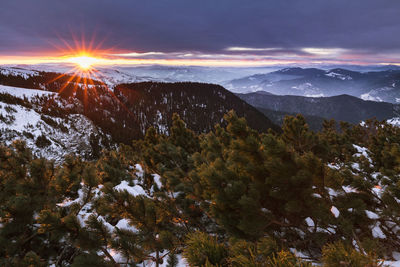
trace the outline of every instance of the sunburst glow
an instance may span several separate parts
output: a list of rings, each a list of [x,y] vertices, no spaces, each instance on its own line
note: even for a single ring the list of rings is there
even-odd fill
[[[68,63],[69,62],[76,64],[80,69],[84,70],[88,70],[92,68],[94,64],[95,64],[100,60],[96,58],[91,56],[85,55],[79,55],[81,56],[72,57],[68,59]]]

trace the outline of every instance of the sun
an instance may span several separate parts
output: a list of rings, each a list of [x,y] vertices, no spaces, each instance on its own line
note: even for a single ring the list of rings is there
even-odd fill
[[[81,70],[85,71],[90,70],[93,66],[95,64],[98,62],[98,59],[94,57],[87,55],[80,55],[78,56],[72,57],[68,59],[68,63],[69,62],[76,64]]]

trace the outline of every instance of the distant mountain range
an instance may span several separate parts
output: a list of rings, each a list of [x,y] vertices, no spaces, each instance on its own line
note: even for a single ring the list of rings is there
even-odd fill
[[[263,92],[254,92],[256,93],[236,94],[242,99],[248,103],[258,108],[272,119],[273,117],[276,124],[280,118],[286,114],[294,115],[299,113],[306,116],[310,116],[313,121],[321,122],[321,118],[332,119],[354,123],[359,123],[364,120],[374,118],[381,120],[386,120],[394,117],[398,117],[400,113],[400,105],[383,102],[367,101],[348,95],[341,95],[329,97],[309,97],[285,95],[286,96],[274,95]]]
[[[333,96],[344,94],[351,95],[366,100],[370,100],[394,103],[400,103],[400,70],[389,70],[370,72],[359,72],[339,68],[337,69],[325,70],[313,68],[288,68],[264,74],[258,74],[228,81],[223,83],[226,88],[232,91],[240,93],[245,93],[259,91],[265,91],[279,95],[295,95],[313,97]]]
[[[122,83],[127,83],[147,81],[180,82],[195,82],[221,84],[225,81],[260,73],[266,73],[281,69],[278,67],[248,67],[244,68],[226,67],[210,67],[188,66],[174,66],[152,65],[139,65],[137,66],[104,66],[96,67],[95,72],[99,79],[109,85],[114,85]],[[76,67],[70,64],[39,64],[37,65],[18,65],[11,67],[0,67],[0,74],[2,71],[9,72],[28,72],[32,70],[40,72],[48,72],[67,73]]]
[[[181,66],[153,66],[139,66],[129,67],[125,66],[99,67],[96,71],[96,77],[109,86],[113,87],[118,84],[150,81],[159,82],[195,82],[220,84],[229,90],[236,93],[246,93],[258,91],[264,91],[279,95],[296,95],[313,97],[332,96],[343,94],[347,94],[367,100],[396,103],[400,103],[400,66],[336,66],[339,68],[332,68],[332,66],[322,66],[318,68],[306,68],[294,67],[280,69],[276,67],[228,68]],[[18,72],[69,73],[74,66],[61,65],[34,65],[28,66],[0,68],[0,73]]]

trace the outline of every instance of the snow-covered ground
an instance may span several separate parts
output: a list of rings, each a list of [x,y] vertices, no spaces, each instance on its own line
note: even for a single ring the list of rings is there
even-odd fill
[[[19,139],[24,140],[36,155],[52,159],[59,161],[69,153],[79,153],[84,156],[88,156],[91,150],[90,136],[91,132],[97,136],[102,135],[101,130],[96,127],[90,119],[80,114],[71,114],[61,117],[54,117],[41,114],[40,108],[31,107],[18,104],[11,104],[5,103],[0,100],[0,141],[8,145],[14,141]],[[7,93],[21,99],[25,97],[29,100],[31,100],[38,96],[54,96],[55,93],[37,90],[5,86],[0,85],[0,93]],[[39,140],[47,140],[44,143]]]
[[[31,76],[37,75],[38,73],[38,71],[24,68],[14,67],[0,67],[0,74],[5,75],[20,76],[24,78],[25,79],[29,78]]]
[[[21,88],[15,87],[10,86],[0,85],[0,93],[6,93],[10,94],[19,98],[23,98],[24,96],[28,98],[31,98],[37,96],[51,95],[56,93],[47,91],[32,89]]]
[[[396,126],[400,127],[400,117],[395,117],[386,121],[389,122],[387,123],[394,125],[392,126]]]

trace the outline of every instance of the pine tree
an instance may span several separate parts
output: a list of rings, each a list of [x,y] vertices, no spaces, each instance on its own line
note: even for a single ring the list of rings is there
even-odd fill
[[[366,255],[358,251],[351,247],[340,242],[336,242],[338,243],[330,244],[326,245],[323,249],[323,255],[322,260],[325,266],[329,267],[344,266],[353,266],[358,267],[369,266],[373,267],[374,266],[379,266],[381,265],[375,255],[371,254]]]
[[[283,141],[288,145],[292,145],[295,150],[300,153],[304,153],[308,151],[312,151],[318,144],[317,139],[314,133],[310,131],[308,126],[303,116],[299,114],[295,117],[291,116],[286,116],[282,127],[283,131],[282,136]]]
[[[215,134],[211,132],[205,136],[202,143],[202,154],[198,153],[193,156],[196,168],[191,174],[191,180],[200,183],[199,190],[196,194],[202,199],[204,207],[209,210],[212,217],[231,234],[238,237],[252,240],[256,240],[283,227],[287,227],[292,223],[297,223],[307,217],[316,201],[311,196],[312,192],[313,174],[317,170],[321,171],[321,163],[313,164],[306,164],[305,160],[313,157],[306,154],[299,154],[291,149],[279,138],[272,134],[259,134],[248,127],[243,119],[239,119],[233,112],[225,116],[228,123],[227,130],[218,127]]]
[[[10,149],[0,145],[0,188],[1,192],[0,197],[0,217],[2,225],[0,228],[0,254],[1,258],[0,263],[3,265],[18,265],[21,260],[27,264],[30,262],[35,262],[41,265],[43,259],[47,258],[54,255],[57,248],[45,243],[47,236],[39,231],[37,218],[42,209],[55,206],[56,199],[51,195],[52,190],[51,183],[54,179],[54,165],[44,159],[34,159],[30,151],[23,142],[15,142]]]
[[[176,255],[177,254],[172,253],[170,254],[169,254],[167,262],[167,267],[177,267],[179,262],[178,263],[178,259]]]
[[[227,249],[224,244],[218,242],[217,238],[210,236],[205,233],[197,232],[188,235],[186,242],[186,246],[184,250],[183,254],[190,266],[203,266],[209,264],[220,266],[228,266],[227,257],[228,253]]]

